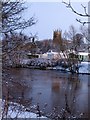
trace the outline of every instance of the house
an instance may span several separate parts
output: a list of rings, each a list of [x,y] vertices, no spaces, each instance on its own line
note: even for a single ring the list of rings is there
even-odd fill
[[[86,51],[81,51],[77,52],[73,51],[68,51],[70,57],[71,54],[71,56],[74,55],[73,57],[77,56],[75,57],[77,58],[78,57],[80,61],[87,62],[85,61],[90,61],[90,53]]]
[[[67,53],[65,52],[55,52],[51,50],[49,50],[49,51],[45,53],[40,55],[40,58],[49,59],[50,60],[55,59],[53,60],[66,59],[67,57]]]
[[[86,52],[79,52],[78,55],[80,61],[90,61],[90,53]]]
[[[51,50],[49,50],[49,51],[45,53],[40,55],[40,58],[50,59],[50,60],[54,59],[58,59],[59,57],[59,56],[58,52],[54,52]]]

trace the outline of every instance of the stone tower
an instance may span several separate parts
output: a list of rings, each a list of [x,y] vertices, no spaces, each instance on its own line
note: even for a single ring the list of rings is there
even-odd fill
[[[59,30],[55,30],[53,33],[53,43],[54,45],[58,45],[62,44],[61,31]]]

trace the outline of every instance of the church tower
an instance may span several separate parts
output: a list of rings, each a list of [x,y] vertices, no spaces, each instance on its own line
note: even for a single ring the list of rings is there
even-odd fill
[[[59,30],[55,30],[53,33],[53,43],[55,46],[58,45],[62,44],[61,32],[63,32]]]

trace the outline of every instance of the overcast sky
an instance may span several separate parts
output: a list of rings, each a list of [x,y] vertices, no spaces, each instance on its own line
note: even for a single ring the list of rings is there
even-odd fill
[[[32,2],[33,3],[27,2],[28,10],[25,11],[23,15],[23,18],[24,16],[27,20],[30,16],[34,15],[35,17],[38,21],[36,25],[32,26],[32,27],[25,30],[25,33],[29,35],[32,31],[33,34],[37,33],[39,38],[39,40],[48,39],[52,39],[53,34],[53,30],[57,29],[61,29],[63,33],[66,29],[68,31],[70,25],[74,25],[77,29],[80,27],[80,22],[79,24],[76,20],[77,17],[79,19],[80,17],[75,14],[69,9],[66,8],[65,4],[64,4],[60,2]],[[72,4],[76,10],[82,13],[83,13],[83,9],[80,2],[73,2]],[[83,2],[83,3],[81,4],[86,5],[88,4]]]

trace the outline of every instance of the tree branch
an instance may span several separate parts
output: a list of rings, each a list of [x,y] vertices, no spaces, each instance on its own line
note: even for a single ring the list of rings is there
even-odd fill
[[[37,22],[34,18],[34,17],[29,18],[28,20],[22,19],[21,13],[26,9],[28,8],[24,6],[24,2],[23,1],[17,2],[12,2],[8,1],[10,2],[2,2],[2,31],[0,32],[4,33],[8,33],[11,32],[15,30],[21,29],[22,30],[28,27],[30,27],[36,23]]]
[[[77,19],[75,20],[84,25],[86,24],[90,24],[90,22],[88,21],[89,22],[85,21],[84,22],[79,19]]]
[[[83,6],[84,12],[87,16],[88,14],[86,8],[87,7],[82,5],[84,4],[81,4],[82,8]]]
[[[84,14],[82,13],[77,12],[73,7],[71,4],[70,0],[69,3],[68,3],[64,1],[61,2],[63,3],[67,6],[66,7],[71,9],[73,13],[77,14],[78,16],[85,17],[90,17],[90,13],[89,15],[87,12],[86,6],[85,6],[81,4],[81,6],[82,6],[84,10]],[[84,25],[86,24],[90,24],[90,22],[88,21],[83,22],[79,19],[77,19],[75,20]]]
[[[80,16],[86,17],[90,17],[90,15],[86,13],[86,7],[83,6],[85,14],[80,13],[75,10],[72,6],[70,0],[69,3],[63,1],[61,2],[65,4],[67,8],[69,8],[76,14]]]

